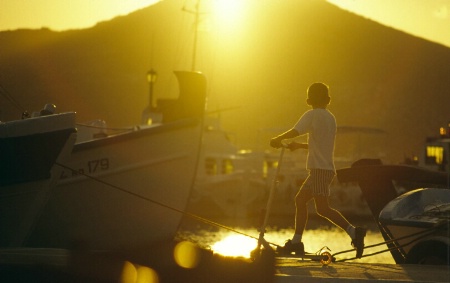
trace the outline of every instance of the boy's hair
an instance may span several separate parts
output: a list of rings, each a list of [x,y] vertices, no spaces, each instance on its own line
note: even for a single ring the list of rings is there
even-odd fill
[[[327,105],[329,102],[330,97],[329,96],[329,89],[327,85],[323,83],[319,82],[318,82],[311,84],[307,90],[308,101],[309,100],[311,104],[320,105]]]

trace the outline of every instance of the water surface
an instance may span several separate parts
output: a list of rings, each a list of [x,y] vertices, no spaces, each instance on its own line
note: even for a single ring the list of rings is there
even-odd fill
[[[196,224],[184,222],[179,232],[179,238],[188,240],[204,248],[210,249],[217,253],[229,256],[240,256],[249,257],[252,250],[256,248],[259,234],[257,226],[245,225],[225,226],[230,229],[219,228],[209,224]],[[309,221],[303,236],[303,240],[306,252],[316,252],[326,246],[331,250],[331,254],[346,250],[352,249],[350,238],[345,232],[324,220],[319,218],[314,218]],[[293,226],[279,221],[280,225],[276,226],[272,224],[266,227],[265,239],[269,242],[278,245],[284,245],[285,241],[291,238],[294,232]],[[357,225],[365,226],[368,230],[365,240],[365,245],[367,246],[383,242],[383,238],[373,220],[367,219],[358,219]],[[383,253],[354,260],[352,261],[363,263],[379,263],[396,264],[389,252]],[[386,245],[383,245],[365,250],[365,254],[374,253],[386,249]],[[336,256],[338,260],[355,257],[355,251]],[[217,221],[218,224],[223,225],[228,222],[232,224],[233,221],[225,220],[223,222]]]

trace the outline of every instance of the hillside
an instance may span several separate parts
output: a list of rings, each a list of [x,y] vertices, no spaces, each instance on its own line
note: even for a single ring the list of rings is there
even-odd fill
[[[255,5],[247,12],[245,24],[240,29],[228,33],[205,29],[206,18],[202,23],[199,35],[196,69],[206,74],[209,84],[209,109],[236,108],[220,113],[224,128],[235,134],[235,139],[241,147],[266,148],[271,135],[289,128],[307,108],[305,104],[305,90],[312,81],[323,81],[330,85],[332,100],[330,108],[336,116],[340,125],[379,128],[387,132],[382,138],[389,162],[400,162],[405,155],[419,154],[425,137],[433,134],[450,120],[448,107],[450,100],[450,49],[384,26],[340,9],[324,1],[250,1]],[[55,103],[60,111],[76,110],[79,122],[100,118],[106,120],[110,126],[119,127],[139,123],[142,109],[148,105],[148,86],[145,76],[148,69],[153,68],[160,74],[155,87],[155,96],[162,97],[177,95],[173,70],[187,70],[191,68],[194,16],[182,10],[184,0],[167,0],[128,15],[100,23],[93,28],[56,32],[47,29],[6,31],[0,33],[0,93],[9,95],[21,105],[16,108],[2,96],[0,118],[4,121],[18,118],[22,109],[38,110],[47,102]],[[346,141],[337,143],[337,150],[344,154],[355,150],[355,145]],[[373,147],[369,141],[380,139],[369,135],[358,147]]]

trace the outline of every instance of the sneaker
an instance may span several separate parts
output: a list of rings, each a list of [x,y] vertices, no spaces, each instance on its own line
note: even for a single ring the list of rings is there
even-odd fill
[[[280,254],[287,255],[291,255],[289,254],[295,253],[295,255],[303,255],[305,254],[304,250],[304,246],[302,242],[296,243],[292,243],[292,241],[291,240],[287,240],[284,246],[285,247],[279,247],[277,248],[277,252]]]
[[[361,258],[363,254],[364,246],[364,238],[366,235],[366,229],[362,227],[356,227],[355,230],[355,239],[353,239],[351,243],[352,245],[356,250],[356,258]]]

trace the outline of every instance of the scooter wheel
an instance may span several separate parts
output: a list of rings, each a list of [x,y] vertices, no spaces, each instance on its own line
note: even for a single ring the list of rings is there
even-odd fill
[[[322,259],[319,261],[323,264],[321,265],[329,265],[332,261],[332,255],[328,252],[326,251],[321,253]]]

